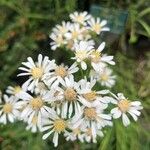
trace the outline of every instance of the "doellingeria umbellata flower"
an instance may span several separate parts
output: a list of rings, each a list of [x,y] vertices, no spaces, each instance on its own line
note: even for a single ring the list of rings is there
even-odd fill
[[[113,108],[111,111],[112,114],[114,119],[121,117],[122,117],[122,121],[124,125],[124,126],[128,126],[130,123],[130,121],[127,115],[127,114],[131,115],[134,120],[137,121],[138,117],[138,115],[139,117],[141,113],[140,110],[143,109],[142,104],[141,106],[141,102],[137,101],[131,101],[124,97],[125,96],[121,93],[118,93],[117,96],[113,94],[113,95],[115,99],[115,100],[112,101],[113,104],[117,105],[117,107]]]
[[[5,92],[11,96],[4,95],[4,100],[0,94],[0,123],[6,124],[8,122],[13,122],[16,120],[23,120],[27,125],[26,129],[32,132],[44,132],[42,139],[44,140],[53,134],[53,141],[55,148],[58,144],[58,138],[60,134],[64,136],[68,142],[78,140],[82,142],[97,142],[97,137],[102,137],[106,135],[102,132],[106,126],[110,128],[113,124],[113,120],[122,117],[122,119],[124,126],[130,125],[129,114],[136,122],[141,113],[140,110],[143,109],[140,101],[131,101],[124,97],[123,93],[118,93],[117,96],[105,88],[114,86],[116,77],[113,75],[109,65],[115,65],[113,57],[102,53],[105,47],[105,42],[102,42],[96,49],[94,38],[92,39],[93,32],[99,35],[103,31],[107,31],[110,29],[104,25],[108,22],[105,20],[95,19],[86,12],[81,13],[75,12],[70,15],[70,17],[73,22],[65,22],[63,21],[61,25],[57,25],[52,30],[50,37],[53,41],[50,43],[52,51],[60,47],[66,48],[68,51],[70,48],[72,54],[71,61],[75,61],[69,67],[63,64],[56,64],[54,60],[50,60],[48,56],[44,57],[40,54],[38,56],[38,60],[34,62],[31,57],[27,57],[27,62],[23,62],[23,67],[19,67],[19,70],[23,71],[17,76],[27,76],[29,77],[25,83],[21,86],[9,86]]]
[[[58,144],[58,140],[59,134],[64,133],[65,133],[69,123],[69,120],[67,120],[64,118],[59,117],[57,114],[52,115],[54,116],[48,118],[49,120],[45,122],[43,127],[41,129],[42,132],[46,132],[44,131],[48,132],[44,134],[42,138],[42,139],[46,140],[45,139],[52,134],[54,134],[53,137],[53,141],[55,148]]]
[[[78,23],[82,25],[86,25],[86,21],[90,19],[91,18],[91,14],[90,16],[86,11],[82,12],[79,12],[81,13],[75,12],[71,14],[70,15],[71,20],[74,22]]]
[[[107,24],[107,21],[105,20],[100,21],[100,18],[96,18],[95,20],[95,18],[91,18],[88,22],[89,26],[89,29],[97,34],[99,34],[103,31],[107,31],[111,30],[107,27],[104,26]]]
[[[26,90],[30,90],[29,91],[33,92],[34,88],[37,86],[40,81],[42,81],[44,74],[49,72],[49,71],[53,70],[55,66],[55,62],[53,59],[51,62],[47,56],[43,58],[43,57],[40,53],[38,57],[38,62],[34,62],[32,58],[30,57],[27,58],[27,60],[29,61],[21,63],[26,67],[19,67],[19,70],[25,71],[24,72],[17,75],[19,76],[29,76],[29,79],[23,84],[22,88]]]
[[[20,109],[22,109],[24,103],[23,101],[19,101],[19,99],[17,97],[13,96],[7,97],[9,96],[5,95],[3,97],[4,102],[3,104],[1,100],[0,107],[0,123],[6,124],[8,121],[12,123],[19,117],[20,113]]]

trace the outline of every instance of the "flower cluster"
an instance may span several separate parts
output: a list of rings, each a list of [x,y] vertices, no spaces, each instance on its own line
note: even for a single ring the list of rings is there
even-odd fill
[[[112,75],[112,71],[107,65],[114,65],[113,56],[109,56],[101,53],[105,46],[105,42],[102,42],[98,48],[95,48],[94,41],[91,40],[92,36],[91,31],[99,35],[102,31],[106,31],[110,30],[106,27],[105,28],[106,22],[104,19],[101,23],[99,18],[95,19],[86,12],[80,13],[75,12],[69,16],[74,23],[67,22],[63,22],[62,25],[58,25],[53,29],[53,33],[49,36],[54,40],[51,44],[53,50],[63,45],[64,46],[71,49],[74,55],[71,59],[75,61],[71,66],[66,66],[63,64],[57,64],[54,60],[50,60],[49,57],[39,54],[36,62],[31,57],[27,57],[27,61],[22,63],[23,67],[19,67],[20,73],[18,76],[27,76],[28,78],[26,82],[21,86],[14,86],[16,87],[9,86],[6,91],[7,95],[0,96],[0,123],[6,124],[8,121],[13,122],[16,120],[21,120],[27,124],[26,129],[35,132],[43,132],[43,139],[47,138],[51,135],[53,135],[53,140],[54,146],[58,146],[58,135],[63,134],[67,141],[71,140],[72,141],[77,140],[95,143],[98,136],[100,137],[104,136],[103,129],[107,126],[113,126],[113,120],[121,117],[124,126],[130,125],[129,114],[136,122],[140,113],[142,106],[140,101],[129,101],[121,92],[116,95],[111,92],[106,87],[112,87],[115,83],[115,76]],[[87,71],[86,75],[81,71],[82,69]],[[81,76],[77,76],[77,72],[82,72]],[[99,87],[103,87],[103,90],[97,90]],[[80,81],[76,79],[80,77]]]

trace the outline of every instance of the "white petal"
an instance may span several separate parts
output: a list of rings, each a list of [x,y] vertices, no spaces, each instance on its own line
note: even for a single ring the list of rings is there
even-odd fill
[[[58,133],[56,132],[55,131],[53,139],[54,147],[57,147],[58,143]]]
[[[124,126],[128,126],[130,124],[130,120],[129,119],[125,113],[122,114],[122,119]]]

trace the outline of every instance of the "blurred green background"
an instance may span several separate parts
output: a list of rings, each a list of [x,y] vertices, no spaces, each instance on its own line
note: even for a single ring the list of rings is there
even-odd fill
[[[106,129],[106,133],[104,138],[98,140],[98,144],[90,144],[86,143],[82,144],[78,142],[65,142],[64,137],[60,138],[58,149],[88,150],[148,150],[150,149],[150,109],[150,44],[150,28],[149,24],[150,22],[149,18],[150,14],[150,2],[147,0],[98,0],[24,0],[0,0],[0,90],[4,91],[8,85],[22,84],[24,82],[16,77],[18,72],[17,68],[20,66],[22,61],[25,61],[28,56],[32,56],[34,59],[40,53],[47,55],[51,58],[55,58],[59,63],[66,59],[66,52],[59,50],[54,53],[50,49],[49,41],[50,43],[49,34],[51,33],[51,29],[57,24],[61,23],[62,20],[69,20],[68,14],[76,10],[81,11],[85,10],[90,11],[93,15],[108,19],[109,26],[118,29],[118,23],[114,20],[121,20],[121,30],[119,33],[114,31],[106,34],[102,34],[100,38],[108,43],[106,49],[107,53],[115,55],[116,66],[113,67],[114,72],[117,76],[116,86],[111,90],[115,93],[122,92],[130,99],[141,99],[144,109],[138,123],[133,123],[125,129],[120,121],[115,121],[112,129]],[[44,141],[41,138],[41,134],[30,133],[29,131],[25,131],[25,125],[18,121],[17,123],[4,126],[0,124],[0,149],[5,150],[38,150],[45,149],[43,150],[54,149],[51,139]],[[109,22],[109,18],[111,18],[112,22]],[[69,62],[69,58],[67,58],[67,62]]]

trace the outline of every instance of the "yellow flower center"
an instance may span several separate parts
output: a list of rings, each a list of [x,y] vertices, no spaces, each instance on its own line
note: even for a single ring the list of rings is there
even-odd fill
[[[77,31],[72,31],[72,37],[73,39],[77,39],[79,34],[79,32]]]
[[[14,94],[16,94],[20,92],[22,90],[20,86],[15,86],[14,89]]]
[[[104,74],[100,75],[100,79],[104,81],[106,81],[110,78],[109,77],[107,74],[103,73]]]
[[[130,106],[130,101],[126,100],[128,99],[122,99],[124,100],[120,100],[118,104],[119,109],[123,112],[129,111],[128,110]]]
[[[92,132],[91,128],[88,128],[86,132],[86,133],[88,136],[92,136]]]
[[[33,98],[30,103],[30,105],[31,105],[33,109],[40,109],[43,105],[43,100],[39,97],[35,98]]]
[[[64,34],[68,31],[67,28],[66,28],[62,26],[62,27],[59,28],[59,31],[63,34]]]
[[[82,23],[84,21],[84,17],[81,15],[79,15],[76,17],[76,21],[80,23]]]
[[[79,128],[75,128],[74,130],[73,128],[73,133],[76,135],[80,134],[80,129]]]
[[[62,36],[57,36],[56,40],[55,40],[57,44],[61,44],[59,45],[63,44],[63,40],[64,41]]]
[[[91,61],[95,63],[98,63],[99,62],[101,57],[101,53],[95,50],[91,53]]]
[[[97,116],[95,108],[85,108],[84,111],[84,115],[91,120],[96,119],[96,115]]]
[[[94,91],[92,91],[83,95],[86,100],[90,101],[94,101],[96,98],[96,92]]]
[[[62,119],[57,119],[56,121],[55,119],[53,126],[54,124],[54,130],[57,132],[61,132],[65,130],[66,126],[66,122]]]
[[[55,70],[55,74],[58,76],[62,77],[63,79],[67,74],[67,70],[62,66],[58,66]]]
[[[4,114],[5,113],[11,113],[13,108],[12,104],[8,103],[6,103],[3,107]]]
[[[96,24],[92,26],[94,27],[92,27],[95,32],[98,33],[101,31],[101,27],[100,24],[96,23]]]
[[[81,51],[77,51],[76,54],[75,54],[78,59],[83,60],[87,58],[87,51],[85,50],[79,50]]]
[[[73,88],[68,88],[64,91],[64,95],[66,100],[71,102],[72,101],[76,100],[77,93],[76,92]]]
[[[35,115],[32,119],[32,124],[36,125],[38,120],[38,117],[36,116]]]
[[[33,78],[38,79],[42,77],[43,73],[43,69],[38,67],[33,68],[31,71],[31,75],[32,73]]]
[[[67,48],[70,49],[72,48],[74,43],[73,40],[69,40],[67,43]]]

